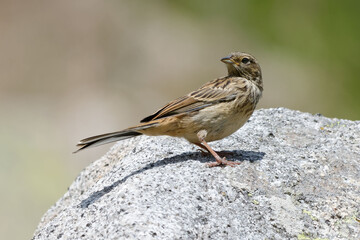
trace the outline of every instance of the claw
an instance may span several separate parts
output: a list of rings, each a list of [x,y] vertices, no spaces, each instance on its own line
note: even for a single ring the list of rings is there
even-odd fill
[[[207,166],[210,167],[220,166],[222,165],[234,167],[241,164],[241,162],[235,162],[226,160],[226,159],[224,156],[221,160],[215,159],[217,160],[216,162],[208,163]]]

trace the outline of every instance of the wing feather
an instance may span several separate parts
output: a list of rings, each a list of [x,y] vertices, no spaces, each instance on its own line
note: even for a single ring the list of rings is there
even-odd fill
[[[188,113],[210,106],[219,102],[230,101],[234,100],[239,93],[237,88],[231,87],[231,81],[234,81],[234,78],[220,78],[209,82],[196,91],[194,91],[187,95],[179,98],[169,103],[159,110],[153,114],[141,120],[142,123],[157,119],[175,115],[179,114]]]

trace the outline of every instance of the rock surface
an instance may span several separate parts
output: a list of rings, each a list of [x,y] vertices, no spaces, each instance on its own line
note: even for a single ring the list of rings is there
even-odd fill
[[[256,111],[247,124],[232,136],[210,144],[214,149],[230,151],[231,156],[227,159],[240,161],[243,163],[235,167],[223,167],[207,168],[205,164],[214,160],[209,156],[204,156],[193,146],[182,139],[167,137],[152,137],[142,136],[117,143],[106,155],[83,170],[66,193],[43,217],[32,239],[347,239],[360,239],[360,121],[340,120],[279,108]]]

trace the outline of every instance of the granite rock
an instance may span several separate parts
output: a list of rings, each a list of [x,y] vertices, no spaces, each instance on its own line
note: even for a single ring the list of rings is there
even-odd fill
[[[347,239],[360,239],[360,121],[353,121],[327,118],[318,114],[314,115],[282,108],[257,110],[245,126],[232,135],[224,139],[210,144],[216,150],[226,151],[229,160],[241,161],[237,167],[206,167],[206,163],[214,161],[211,156],[205,156],[186,140],[164,136],[156,137],[143,136],[119,142],[104,156],[83,170],[60,200],[45,213],[35,232],[33,239]]]

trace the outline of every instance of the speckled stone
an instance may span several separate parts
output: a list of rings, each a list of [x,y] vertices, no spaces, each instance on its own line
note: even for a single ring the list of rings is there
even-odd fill
[[[209,156],[204,156],[192,145],[182,139],[167,137],[152,137],[142,136],[120,142],[113,146],[107,154],[83,170],[66,193],[43,217],[32,239],[316,239],[360,239],[360,121],[333,119],[281,108],[276,109],[263,109],[256,111],[247,124],[230,137],[209,144],[216,150],[229,151],[231,155],[228,159],[241,161],[243,163],[235,167],[223,167],[207,168],[205,164],[214,160]]]

